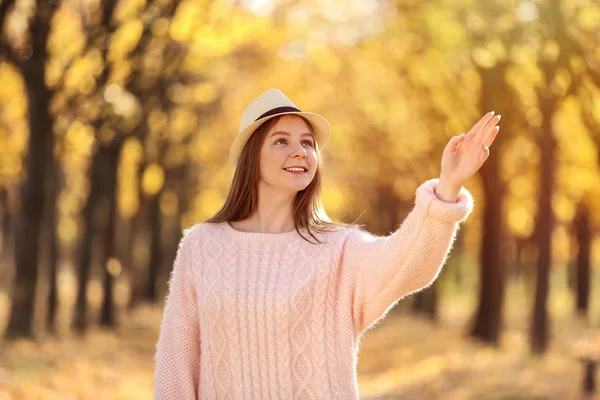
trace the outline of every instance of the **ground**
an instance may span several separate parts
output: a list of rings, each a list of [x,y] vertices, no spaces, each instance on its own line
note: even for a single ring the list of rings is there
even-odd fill
[[[572,310],[573,300],[568,291],[556,291],[549,304],[552,320],[550,349],[544,357],[530,357],[528,341],[528,321],[531,308],[519,288],[513,287],[507,291],[505,327],[499,348],[483,345],[464,336],[475,304],[473,295],[456,295],[441,304],[440,319],[437,323],[411,315],[407,310],[408,300],[396,307],[374,329],[367,331],[361,342],[358,371],[361,399],[371,400],[414,399],[580,399],[583,367],[577,359],[581,341],[598,336],[596,319],[585,320],[574,316]],[[153,357],[162,315],[162,305],[141,306],[122,322],[117,334],[94,326],[84,340],[65,333],[60,340],[46,336],[37,342],[29,341],[5,342],[0,344],[0,399],[151,399],[153,392]],[[598,303],[594,300],[591,314],[598,314]]]

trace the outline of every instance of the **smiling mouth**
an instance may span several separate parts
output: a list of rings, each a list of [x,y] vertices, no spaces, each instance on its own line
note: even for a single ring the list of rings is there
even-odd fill
[[[307,170],[289,170],[285,169],[283,170],[292,174],[301,175],[303,175],[307,173]]]

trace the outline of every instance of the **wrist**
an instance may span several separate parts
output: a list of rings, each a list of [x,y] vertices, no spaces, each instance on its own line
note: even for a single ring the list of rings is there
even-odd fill
[[[456,186],[451,183],[447,178],[440,176],[438,183],[434,190],[434,194],[443,201],[448,202],[454,203],[457,201],[459,193],[463,186]]]

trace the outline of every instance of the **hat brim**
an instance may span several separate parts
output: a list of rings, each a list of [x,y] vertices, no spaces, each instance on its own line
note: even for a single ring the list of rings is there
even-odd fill
[[[331,134],[331,127],[329,121],[320,115],[312,112],[292,111],[288,111],[268,116],[258,120],[249,125],[236,136],[230,148],[230,158],[233,164],[236,165],[244,147],[250,137],[261,124],[274,117],[282,115],[291,114],[300,115],[306,118],[311,124],[314,130],[316,140],[320,149],[322,149],[327,143]]]

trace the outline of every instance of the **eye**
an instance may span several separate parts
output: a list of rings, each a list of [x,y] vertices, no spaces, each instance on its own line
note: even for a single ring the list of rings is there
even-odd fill
[[[304,145],[308,145],[308,147],[312,148],[314,147],[314,143],[310,140],[305,140],[302,142]],[[274,143],[274,144],[278,144],[281,140],[282,141],[286,142],[286,139],[282,138],[278,138]]]

